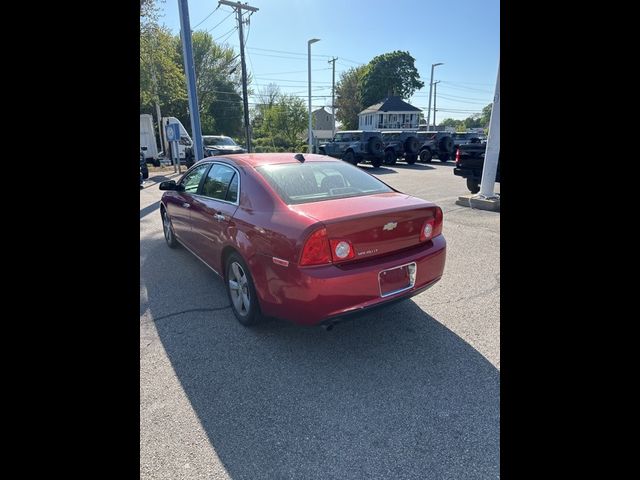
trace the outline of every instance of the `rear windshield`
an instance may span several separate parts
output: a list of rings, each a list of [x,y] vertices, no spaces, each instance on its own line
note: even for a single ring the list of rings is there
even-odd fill
[[[292,163],[260,166],[256,168],[286,204],[299,204],[341,198],[355,197],[379,193],[392,192],[392,189],[374,177],[349,164],[342,162],[310,162],[306,163]]]

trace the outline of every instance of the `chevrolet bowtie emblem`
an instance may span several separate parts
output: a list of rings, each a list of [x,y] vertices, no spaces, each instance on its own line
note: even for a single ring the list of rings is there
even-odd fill
[[[390,231],[396,228],[397,226],[397,222],[389,222],[383,226],[383,230],[388,231]]]

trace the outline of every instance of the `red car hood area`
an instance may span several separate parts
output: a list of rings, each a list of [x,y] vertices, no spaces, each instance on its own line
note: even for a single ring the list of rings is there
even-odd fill
[[[373,257],[420,245],[420,234],[426,221],[434,218],[436,206],[432,203],[401,193],[389,192],[377,194],[292,205],[288,207],[293,211],[323,223],[326,227],[330,239],[350,241],[355,251],[355,260]]]

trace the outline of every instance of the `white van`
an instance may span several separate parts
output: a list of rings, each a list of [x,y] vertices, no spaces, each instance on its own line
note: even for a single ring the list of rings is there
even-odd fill
[[[146,163],[147,162],[153,163],[154,165],[159,164],[158,155],[158,151],[152,115],[146,114],[140,114],[140,149],[144,154]],[[146,146],[146,149],[141,148]]]
[[[179,125],[180,133],[180,139],[178,143],[179,157],[181,162],[186,161],[187,153],[192,155],[193,149],[193,141],[183,125],[176,117],[163,117],[162,120],[163,128],[163,132],[166,132],[166,126],[170,123],[176,123]],[[165,151],[165,159],[170,160],[171,158],[169,145],[165,137],[164,153]]]

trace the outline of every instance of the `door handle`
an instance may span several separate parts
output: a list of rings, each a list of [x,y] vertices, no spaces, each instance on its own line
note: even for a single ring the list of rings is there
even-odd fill
[[[225,219],[225,215],[219,212],[217,212],[217,213],[213,215],[214,219],[218,220],[219,221],[224,221]]]
[[[181,205],[185,208],[189,208],[190,206],[190,204],[188,203],[184,203]]]

